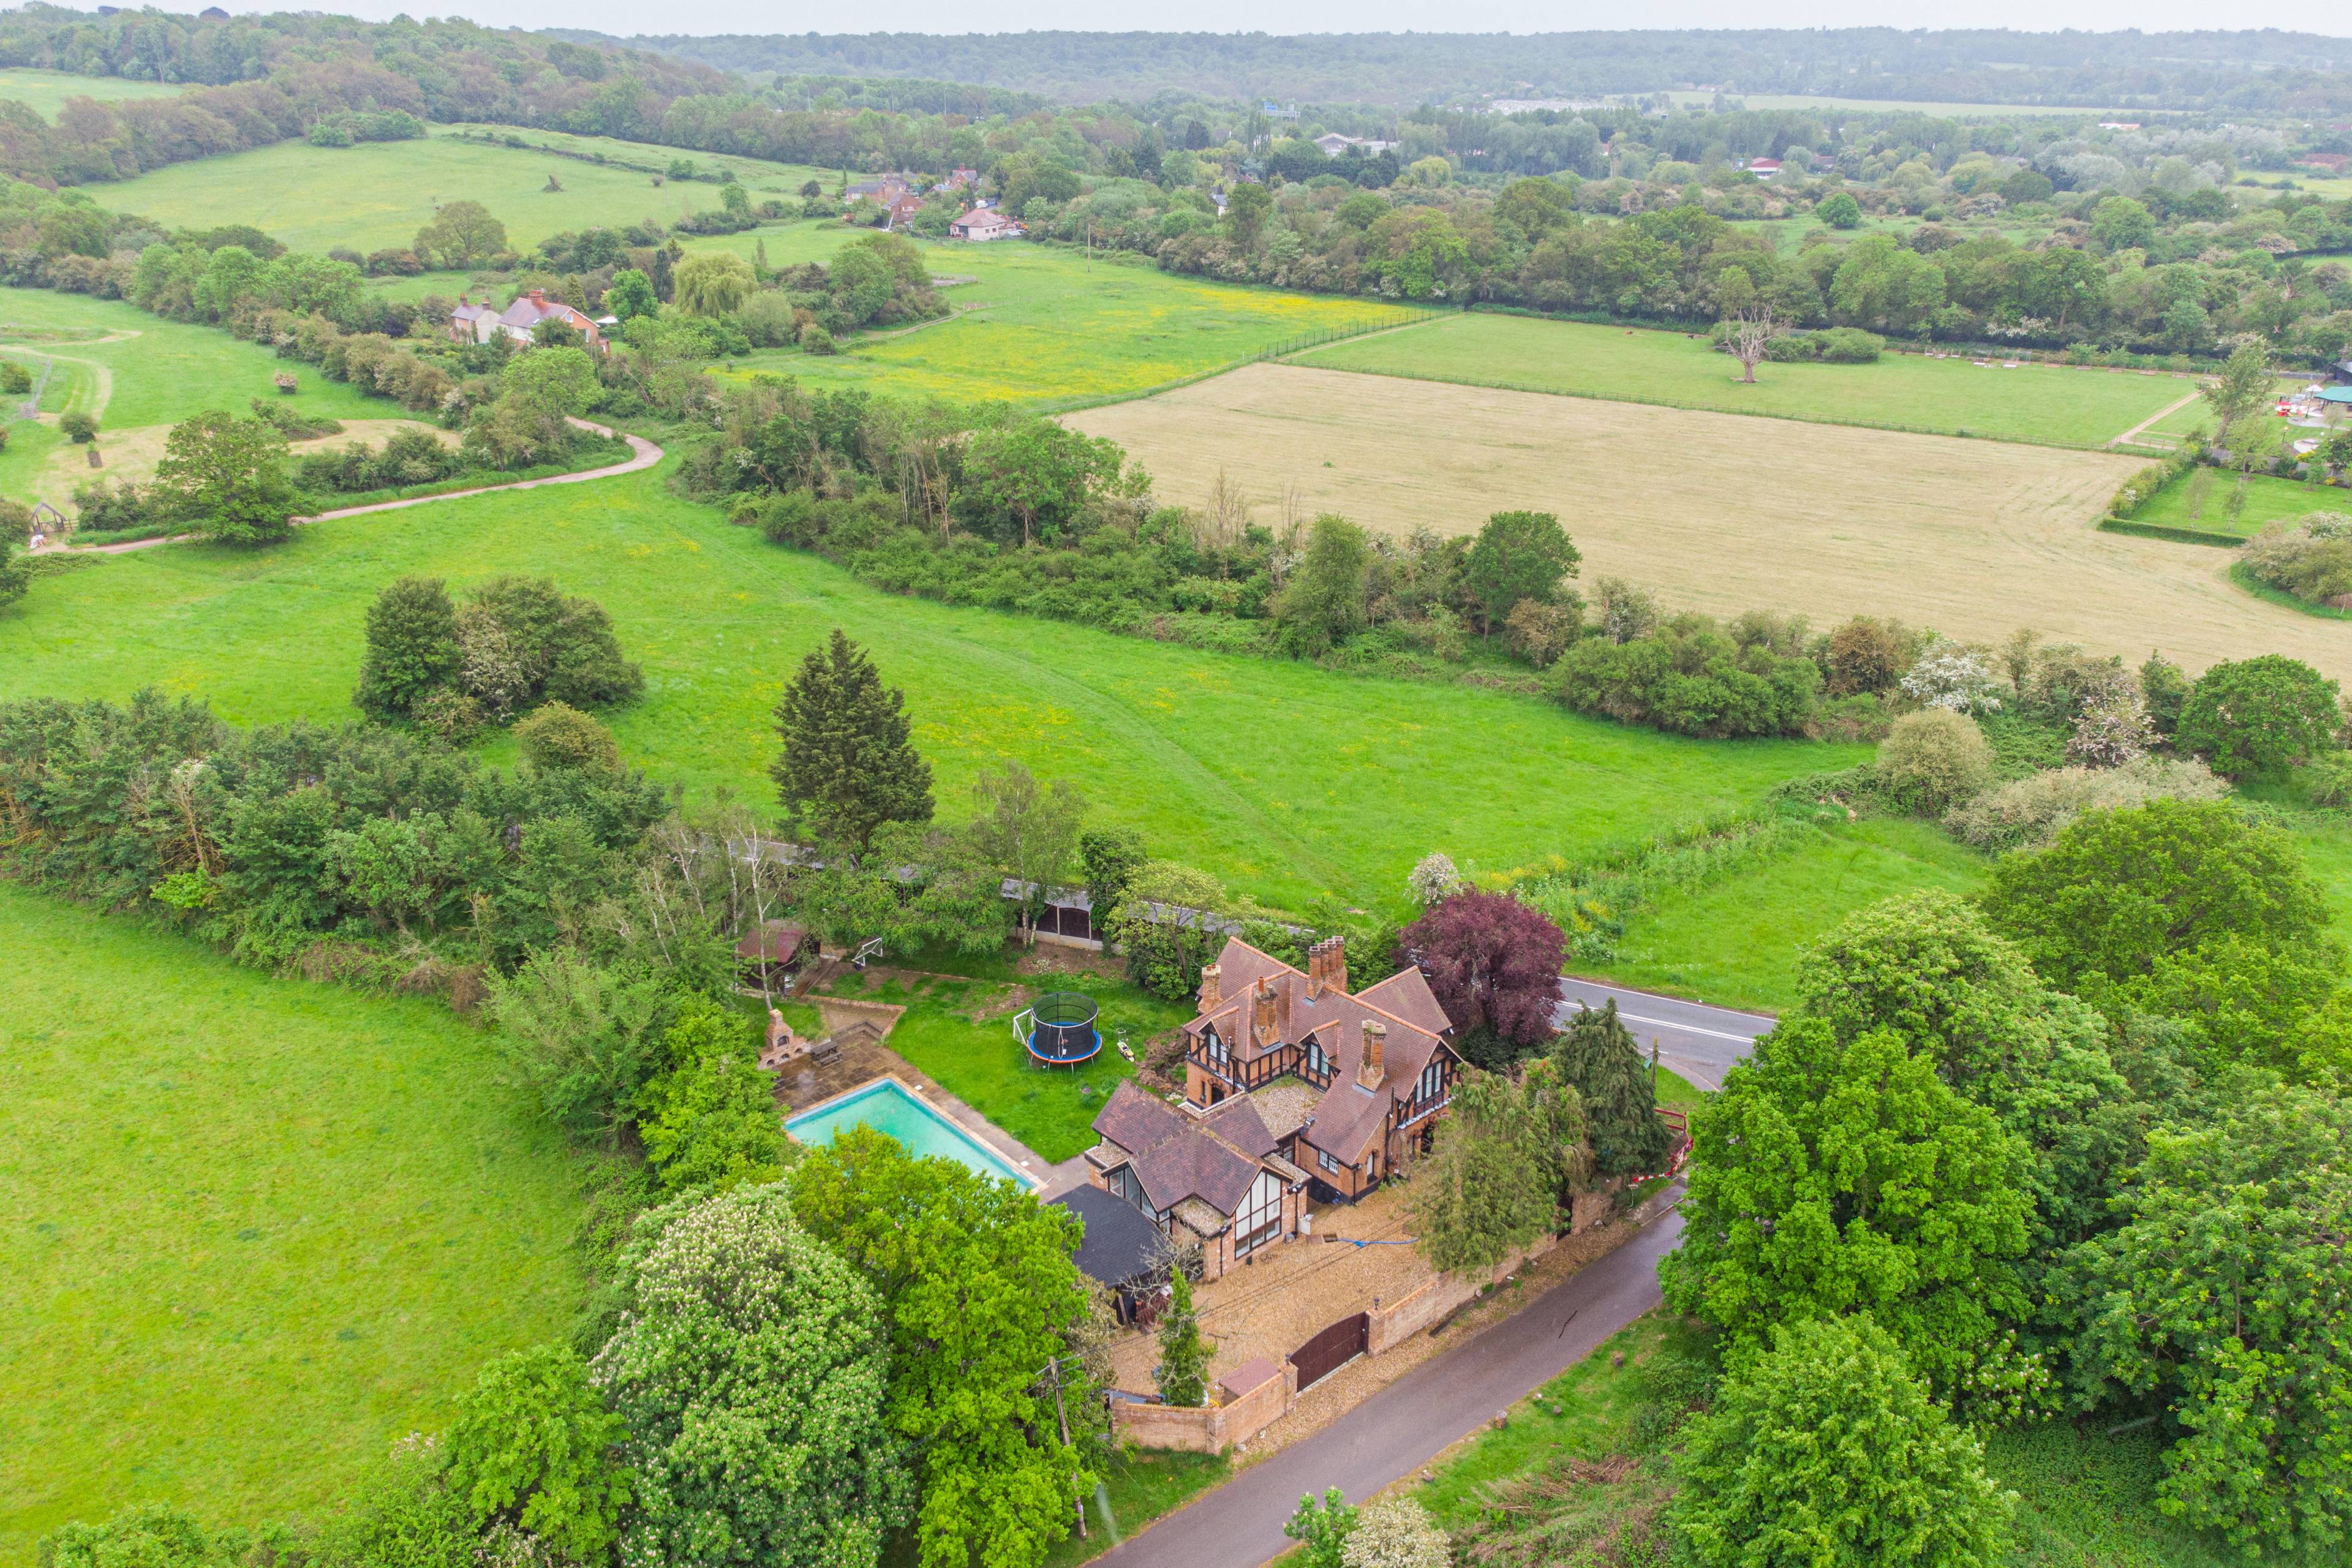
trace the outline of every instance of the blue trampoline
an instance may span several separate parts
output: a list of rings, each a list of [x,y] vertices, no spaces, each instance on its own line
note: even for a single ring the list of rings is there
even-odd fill
[[[1034,1007],[1018,1015],[1014,1025],[1034,1064],[1042,1067],[1074,1067],[1094,1058],[1103,1047],[1097,1024],[1097,1005],[1090,996],[1076,992],[1052,992],[1040,996]]]

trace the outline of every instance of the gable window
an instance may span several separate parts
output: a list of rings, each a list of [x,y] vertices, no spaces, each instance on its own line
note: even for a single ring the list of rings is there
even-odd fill
[[[1307,1040],[1306,1052],[1306,1070],[1311,1077],[1327,1078],[1331,1074],[1330,1062],[1319,1041],[1311,1037]]]
[[[1444,1071],[1442,1061],[1433,1060],[1424,1069],[1418,1081],[1414,1097],[1417,1103],[1435,1099],[1442,1091],[1444,1085]]]
[[[1235,1258],[1241,1257],[1276,1237],[1280,1229],[1282,1186],[1280,1180],[1271,1172],[1262,1170],[1246,1195],[1234,1221]]]
[[[1107,1183],[1109,1191],[1146,1215],[1157,1219],[1157,1214],[1131,1166],[1120,1166],[1108,1174]]]
[[[1215,1029],[1212,1026],[1205,1029],[1202,1037],[1203,1052],[1210,1062],[1221,1068],[1229,1063],[1229,1052]]]

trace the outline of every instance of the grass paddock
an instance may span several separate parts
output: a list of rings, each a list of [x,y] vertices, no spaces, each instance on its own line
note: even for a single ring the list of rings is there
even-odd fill
[[[262,976],[196,944],[0,882],[0,947],[11,955],[0,1026],[0,1208],[10,1262],[0,1272],[0,1560],[29,1563],[36,1536],[71,1519],[98,1520],[131,1502],[172,1502],[216,1523],[259,1523],[328,1508],[404,1432],[436,1426],[487,1358],[561,1332],[578,1303],[581,1283],[570,1243],[579,1212],[572,1155],[498,1079],[487,1037],[442,1006]]]

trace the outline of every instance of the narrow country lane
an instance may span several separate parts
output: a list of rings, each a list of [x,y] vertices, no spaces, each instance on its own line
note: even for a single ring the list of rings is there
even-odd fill
[[[1276,1453],[1096,1560],[1106,1568],[1256,1568],[1291,1545],[1281,1533],[1302,1496],[1337,1485],[1359,1501],[1425,1466],[1436,1455],[1585,1356],[1613,1333],[1661,1304],[1657,1262],[1676,1245],[1681,1216],[1671,1208],[1613,1252],[1554,1287],[1518,1313],[1407,1373],[1322,1430]]]
[[[1720,1088],[1724,1071],[1747,1056],[1756,1038],[1771,1031],[1778,1021],[1769,1015],[1738,1011],[1575,978],[1563,978],[1559,986],[1564,1001],[1556,1016],[1563,1021],[1578,1004],[1596,1010],[1613,998],[1621,1018],[1642,1045],[1656,1044],[1662,1064],[1698,1089],[1712,1091]]]

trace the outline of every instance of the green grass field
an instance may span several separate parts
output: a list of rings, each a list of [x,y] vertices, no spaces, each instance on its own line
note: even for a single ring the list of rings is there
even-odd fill
[[[1486,314],[1469,314],[1304,353],[1297,362],[1330,369],[1704,409],[2088,447],[2099,447],[2165,407],[2189,387],[2177,379],[2059,367],[1979,368],[1969,361],[1891,353],[1874,364],[1767,363],[1759,367],[1757,386],[1743,386],[1737,363],[1708,347],[1702,336]]]
[[[838,625],[873,649],[887,679],[906,688],[919,746],[932,759],[943,813],[965,816],[974,773],[1008,757],[1078,784],[1103,821],[1137,827],[1158,852],[1204,866],[1251,893],[1286,903],[1327,891],[1394,903],[1409,867],[1433,847],[1487,864],[1516,864],[1549,852],[1580,853],[1746,802],[1779,779],[1858,761],[1862,749],[1790,742],[1729,743],[1679,739],[1580,718],[1524,696],[1334,674],[1308,665],[1206,654],[1071,626],[894,598],[669,495],[666,468],[596,484],[489,496],[310,526],[268,552],[188,544],[138,552],[42,584],[0,622],[0,696],[124,696],[143,683],[206,696],[236,721],[349,719],[365,609],[380,588],[405,572],[443,575],[457,587],[502,572],[542,574],[605,605],[648,680],[646,699],[612,718],[625,752],[707,800],[716,786],[765,801],[772,707],[799,657]]]
[[[720,367],[724,374],[780,374],[812,383],[967,402],[999,400],[1054,407],[1117,400],[1223,368],[1307,333],[1348,331],[1411,320],[1411,312],[1377,302],[1205,282],[1128,262],[1022,242],[925,244],[925,261],[936,277],[972,279],[940,291],[956,314],[950,320],[891,334],[864,334],[834,357],[767,350]],[[837,222],[809,222],[698,242],[692,249],[722,248],[748,257],[762,247],[772,266],[825,258],[866,232]]]
[[[2167,484],[2130,521],[2252,536],[2273,522],[2292,522],[2313,511],[2352,512],[2352,493],[2337,487],[2308,485],[2291,479],[2259,475],[2249,478],[2242,510],[2234,522],[2228,514],[2228,502],[2239,481],[2231,472],[2202,466],[2183,478]]]
[[[0,69],[0,100],[25,102],[44,119],[55,123],[59,110],[72,98],[86,97],[101,102],[176,96],[187,87],[107,77],[88,77],[55,71],[13,67]]]
[[[297,140],[240,153],[179,163],[105,188],[103,205],[173,226],[207,226],[233,219],[254,225],[293,248],[321,253],[339,246],[362,251],[408,247],[438,205],[465,198],[480,202],[506,225],[510,244],[525,247],[558,232],[656,219],[665,222],[720,206],[719,185],[700,181],[654,185],[649,174],[436,134],[426,139],[324,150]],[[634,147],[635,162],[665,163],[667,150],[615,143]],[[551,174],[561,184],[559,193],[544,189]],[[793,171],[767,164],[781,178]]]
[[[589,157],[603,157],[618,163],[667,168],[674,160],[684,158],[694,164],[698,184],[716,174],[731,174],[757,197],[797,195],[802,186],[813,178],[830,193],[843,178],[841,171],[732,154],[709,153],[604,137],[492,124],[455,124],[448,129],[478,137],[488,133],[503,141],[520,140],[528,149],[549,148]]]
[[[133,1501],[174,1502],[216,1523],[258,1523],[323,1510],[402,1433],[438,1424],[485,1359],[562,1331],[582,1287],[570,1243],[579,1209],[571,1156],[498,1082],[485,1037],[441,1006],[261,976],[199,946],[0,882],[0,948],[11,954],[0,1027],[0,1207],[9,1263],[0,1270],[0,1562],[30,1563],[36,1536],[70,1519],[100,1519]]]
[[[109,433],[169,424],[212,407],[243,413],[255,395],[334,419],[381,418],[400,413],[394,406],[321,376],[313,366],[295,366],[302,386],[291,398],[276,392],[271,377],[289,366],[268,351],[211,328],[161,320],[124,303],[31,289],[0,288],[0,353],[24,363],[37,379],[45,357],[56,363],[40,406],[46,415],[76,409],[95,414],[101,426],[98,447],[104,453]],[[17,420],[7,423],[8,442],[0,454],[0,496],[26,497],[63,441],[53,424]]]
[[[1881,900],[1926,887],[1969,892],[1986,879],[1991,860],[1925,822],[1898,818],[1870,818],[1832,828],[1794,854],[1769,861],[1635,917],[1629,924],[1615,963],[1573,966],[1622,984],[1702,999],[1717,1005],[1778,1010],[1793,1003],[1792,962],[1797,949],[1823,936],[1851,913]]]

